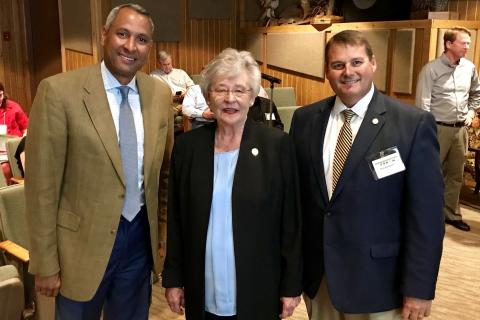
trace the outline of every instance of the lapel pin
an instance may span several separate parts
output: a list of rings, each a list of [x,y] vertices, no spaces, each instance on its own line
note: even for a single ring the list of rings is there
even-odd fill
[[[257,156],[259,152],[260,151],[256,148],[252,148],[251,152],[253,156]]]
[[[372,120],[372,124],[376,125],[377,123],[378,125],[379,121],[377,118],[373,118]]]

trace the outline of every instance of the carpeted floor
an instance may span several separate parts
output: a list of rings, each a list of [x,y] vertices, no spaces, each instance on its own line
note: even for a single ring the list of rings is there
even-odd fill
[[[472,226],[471,232],[463,232],[450,226],[446,226],[446,233],[444,241],[444,248],[437,287],[436,298],[433,303],[432,314],[428,319],[433,320],[473,320],[480,319],[480,211],[466,206],[462,206],[463,219]],[[156,320],[181,320],[185,317],[175,315],[169,310],[164,298],[164,290],[157,285],[153,289],[153,300],[149,319]],[[295,320],[304,320],[308,319],[303,301],[290,319]],[[477,202],[476,198],[472,199]]]

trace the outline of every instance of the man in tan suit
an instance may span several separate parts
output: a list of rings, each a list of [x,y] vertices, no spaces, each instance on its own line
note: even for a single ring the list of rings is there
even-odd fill
[[[152,45],[153,23],[148,13],[141,6],[129,4],[116,7],[110,13],[102,30],[102,44],[104,48],[104,59],[101,64],[54,76],[44,80],[40,84],[33,104],[26,153],[29,164],[26,174],[26,200],[31,239],[29,271],[34,274],[37,291],[47,296],[56,296],[56,319],[99,319],[102,311],[104,319],[147,319],[151,287],[151,273],[160,271],[157,257],[158,241],[158,193],[165,192],[167,166],[171,147],[173,128],[170,104],[171,92],[167,86],[138,71],[144,65]]]

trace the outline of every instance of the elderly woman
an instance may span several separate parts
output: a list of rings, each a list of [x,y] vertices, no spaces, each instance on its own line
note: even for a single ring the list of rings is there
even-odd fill
[[[177,138],[174,148],[171,165],[167,242],[167,254],[164,268],[163,285],[166,289],[166,297],[172,311],[181,314],[186,310],[186,319],[214,319],[263,320],[283,318],[290,316],[300,300],[301,286],[301,229],[297,172],[293,146],[290,137],[281,131],[247,119],[248,111],[260,89],[260,72],[257,64],[249,52],[226,49],[210,62],[202,73],[202,91],[215,115],[217,122],[185,133]]]

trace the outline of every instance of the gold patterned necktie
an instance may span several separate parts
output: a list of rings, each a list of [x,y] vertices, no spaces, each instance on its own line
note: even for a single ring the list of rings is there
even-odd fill
[[[335,150],[333,162],[332,188],[334,190],[342,172],[344,165],[349,153],[350,149],[352,145],[352,130],[350,124],[351,119],[355,113],[351,109],[347,109],[342,112],[344,119],[344,123],[339,133]]]

